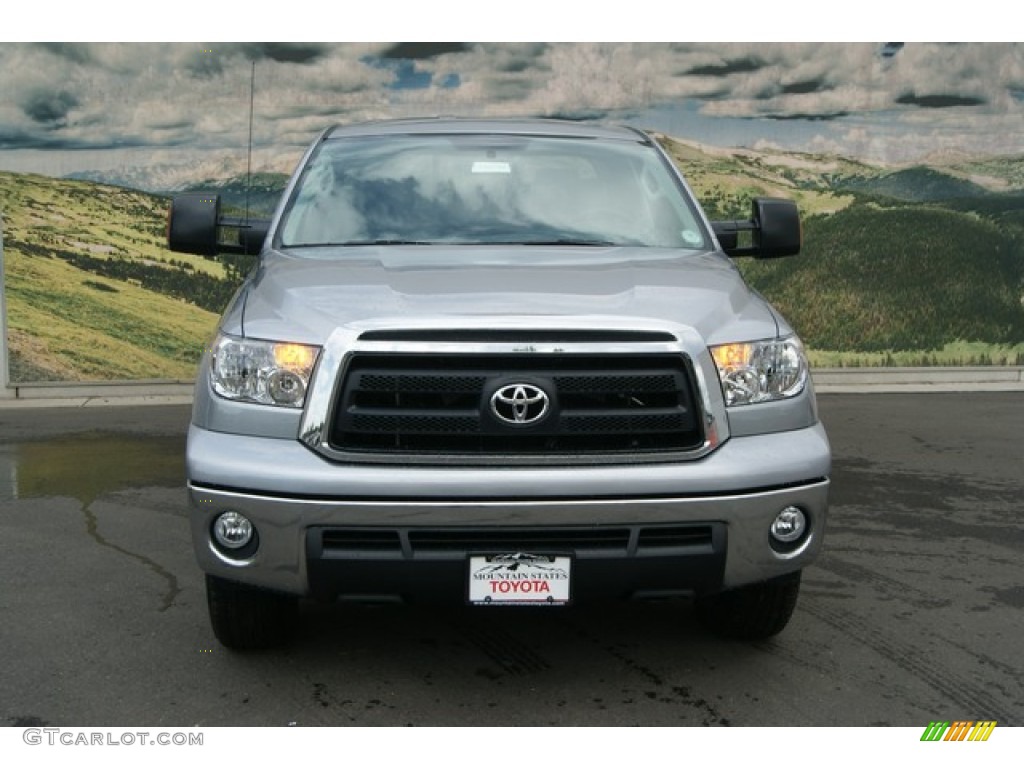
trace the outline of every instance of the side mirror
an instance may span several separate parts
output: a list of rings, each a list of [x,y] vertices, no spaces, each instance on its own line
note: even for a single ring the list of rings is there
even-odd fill
[[[802,229],[798,209],[795,203],[789,200],[774,198],[758,198],[753,201],[753,217],[759,226],[754,232],[754,246],[760,249],[759,258],[776,258],[799,254],[802,244]]]
[[[797,205],[789,200],[774,198],[757,198],[752,201],[752,215],[749,221],[714,221],[712,225],[721,246],[728,255],[733,257],[752,256],[765,259],[795,255],[800,252],[802,243],[802,229]],[[740,232],[750,232],[750,245],[740,246]]]
[[[259,254],[269,230],[270,222],[266,220],[246,220],[240,217],[225,217],[220,214],[220,197],[214,193],[193,192],[178,195],[173,198],[168,214],[167,237],[169,250],[208,256],[213,256],[219,253]]]
[[[198,192],[181,194],[174,197],[168,213],[167,234],[168,247],[172,251],[212,256],[217,254],[217,227],[220,216],[220,197],[214,194]]]

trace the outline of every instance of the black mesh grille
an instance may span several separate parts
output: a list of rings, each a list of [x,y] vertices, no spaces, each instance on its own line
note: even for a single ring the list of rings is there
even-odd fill
[[[588,395],[607,394],[625,396],[631,393],[675,392],[677,384],[674,375],[616,375],[594,376],[579,375],[570,377],[555,377],[555,384],[563,395],[570,393],[583,393]]]
[[[374,415],[356,413],[351,420],[352,430],[362,434],[397,434],[420,435],[476,434],[478,430],[477,418],[465,416],[426,415],[401,415],[391,416],[379,414]]]
[[[322,544],[325,551],[335,550],[340,551],[367,552],[401,552],[401,539],[398,531],[392,529],[352,528],[350,529],[324,529],[322,536]]]
[[[521,551],[563,549],[620,549],[625,551],[628,545],[630,532],[628,528],[595,528],[591,529],[486,529],[464,530],[453,529],[415,530],[409,532],[410,545],[414,552],[454,551],[458,552],[508,550]]]
[[[356,527],[319,529],[321,551],[326,556],[350,556],[362,553],[396,556],[466,555],[476,553],[513,552],[556,553],[614,552],[623,555],[643,555],[665,550],[698,550],[713,547],[713,529],[711,525],[697,524],[681,526],[594,526],[535,528],[433,528],[389,529]]]
[[[360,384],[366,392],[401,393],[477,393],[486,382],[486,378],[479,376],[452,376],[436,375],[432,376],[414,375],[377,375],[367,374],[362,377]]]
[[[694,380],[688,359],[680,355],[439,355],[356,353],[346,366],[330,433],[330,447],[340,451],[434,455],[582,455],[694,450],[704,442],[696,403]],[[545,414],[531,423],[510,423],[496,414],[491,402],[496,392],[521,384],[543,391],[550,403]]]

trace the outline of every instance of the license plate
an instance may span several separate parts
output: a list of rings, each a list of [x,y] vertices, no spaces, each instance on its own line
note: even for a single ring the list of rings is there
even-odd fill
[[[570,601],[571,558],[567,556],[550,556],[515,553],[490,556],[471,556],[469,562],[469,602],[473,604],[532,605],[564,605]]]

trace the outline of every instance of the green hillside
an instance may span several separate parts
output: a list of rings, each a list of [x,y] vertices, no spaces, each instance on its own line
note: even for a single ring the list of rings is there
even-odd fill
[[[4,256],[11,376],[13,381],[135,379],[192,379],[196,364],[234,287],[220,263],[167,251],[164,244],[166,199],[120,188],[32,175],[0,173],[0,210],[4,218]]]
[[[854,201],[853,195],[834,188],[834,180],[867,173],[869,167],[844,159],[817,155],[788,153],[772,155],[746,150],[726,150],[700,146],[660,135],[656,138],[685,176],[710,218],[738,218],[749,216],[751,198],[758,196],[784,197],[796,201],[804,216],[839,211]]]
[[[945,172],[968,179],[982,186],[990,191],[999,192],[1019,191],[1024,189],[1024,155],[1012,157],[980,158],[968,158],[944,163],[936,166]]]
[[[981,216],[1003,228],[1018,235],[1024,235],[1024,192],[1019,192],[993,195],[982,198],[949,200],[944,203],[945,208]]]
[[[892,198],[900,200],[921,202],[980,197],[987,194],[987,190],[971,181],[937,170],[925,167],[914,167],[883,174],[870,176],[855,176],[842,179],[837,186],[840,190],[853,191]]]
[[[882,206],[859,202],[834,215],[809,217],[805,222],[805,247],[801,256],[776,262],[745,261],[740,265],[750,282],[775,303],[813,349],[863,352],[934,351],[958,340],[994,345],[1012,346],[1024,343],[1024,239],[1017,233],[972,213],[925,206]]]
[[[748,150],[725,151],[662,137],[658,138],[682,170],[711,218],[747,218],[752,195],[782,196],[798,201],[804,221],[804,249],[800,256],[775,262],[741,260],[737,263],[750,283],[776,304],[812,349],[812,358],[820,365],[1024,364],[1024,157],[962,160],[935,168],[884,169],[841,158],[807,154],[772,155]]]

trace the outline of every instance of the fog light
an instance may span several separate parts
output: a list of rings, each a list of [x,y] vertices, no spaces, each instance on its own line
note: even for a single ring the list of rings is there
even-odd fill
[[[213,527],[213,534],[217,543],[226,549],[233,550],[238,550],[249,544],[253,537],[254,531],[252,524],[246,517],[235,511],[228,511],[221,514],[215,521]]]
[[[773,521],[770,529],[772,537],[782,543],[792,543],[802,538],[807,526],[807,520],[803,511],[796,507],[790,506],[782,510]]]

